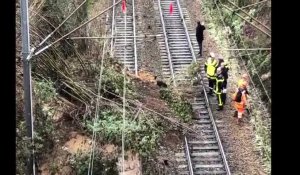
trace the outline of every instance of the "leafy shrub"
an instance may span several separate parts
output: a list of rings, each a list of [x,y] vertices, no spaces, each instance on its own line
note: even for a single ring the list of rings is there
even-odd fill
[[[159,136],[161,133],[161,129],[157,125],[153,119],[148,116],[144,114],[139,114],[140,121],[132,120],[132,115],[128,116],[127,113],[125,123],[125,149],[131,149],[135,150],[141,154],[142,156],[146,156],[151,154],[155,150]],[[100,113],[100,117],[96,121],[94,126],[92,121],[87,121],[87,125],[90,132],[94,131],[100,134],[105,141],[113,143],[117,145],[121,145],[122,137],[123,122],[122,113],[117,111],[109,110],[111,109],[107,109]]]

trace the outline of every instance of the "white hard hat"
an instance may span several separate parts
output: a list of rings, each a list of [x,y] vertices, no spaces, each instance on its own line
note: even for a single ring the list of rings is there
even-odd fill
[[[216,55],[212,52],[210,52],[210,56],[214,58],[215,56]]]
[[[220,66],[217,70],[217,75],[221,74],[222,70]]]

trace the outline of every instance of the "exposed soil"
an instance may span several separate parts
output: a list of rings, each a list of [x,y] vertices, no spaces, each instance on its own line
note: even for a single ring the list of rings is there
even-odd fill
[[[121,165],[122,160],[121,157],[119,159],[118,166],[120,170],[120,175],[141,175],[141,167],[139,158],[138,154],[134,153],[130,152],[132,151],[127,151],[125,154],[125,156],[128,158],[125,158],[124,168],[124,172],[121,172],[122,163]]]
[[[74,171],[69,164],[68,161],[71,155],[73,155],[77,153],[77,151],[82,151],[80,150],[86,151],[89,146],[85,141],[88,138],[74,131],[72,131],[76,129],[72,127],[72,122],[63,120],[61,120],[56,126],[58,138],[55,141],[54,147],[53,148],[50,154],[46,155],[43,156],[38,162],[41,166],[38,167],[40,175],[49,175],[53,173],[70,175],[74,174]],[[60,127],[60,126],[64,126],[65,127]]]
[[[106,144],[102,146],[101,145],[101,149],[100,147],[102,153],[103,153],[104,156],[110,156],[115,155],[118,147],[112,144]]]
[[[239,77],[238,76],[242,70],[239,70],[236,65],[230,65],[231,69],[229,72],[227,102],[222,112],[218,112],[215,110],[216,106],[212,104],[213,108],[214,114],[216,120],[222,120],[222,127],[217,127],[219,128],[219,132],[227,158],[232,175],[233,174],[259,174],[264,175],[266,173],[262,164],[262,158],[258,154],[255,147],[254,138],[254,132],[251,125],[249,121],[249,117],[245,117],[242,124],[240,126],[236,124],[236,119],[232,117],[234,112],[230,102],[231,95],[234,91],[236,87],[236,82]],[[193,27],[196,28],[196,24],[197,20],[205,21],[205,15],[202,15],[200,10],[201,4],[200,0],[185,0],[185,6],[189,8],[187,8]],[[212,38],[212,37],[207,26],[207,29],[204,33],[204,40],[203,44],[204,48],[204,57],[208,56],[209,51],[212,51],[216,53],[220,53],[220,48]],[[211,98],[211,103],[216,103],[216,98]]]
[[[140,102],[146,107],[156,111],[164,114],[171,113],[171,112],[168,107],[166,102],[164,100],[160,99],[160,92],[159,94],[160,87],[156,85],[156,82],[154,78],[154,76],[152,73],[142,70],[144,71],[142,71],[138,73],[140,75],[134,81],[134,82],[138,89],[137,93],[142,97]]]
[[[75,132],[71,132],[71,139],[64,144],[63,149],[64,149],[70,153],[73,154],[79,153],[77,152],[87,153],[91,150],[92,146],[92,141],[89,137],[78,134]]]
[[[82,134],[71,130],[75,130],[75,128],[70,127],[70,130],[64,129],[59,129],[59,134],[63,140],[56,140],[56,143],[50,155],[47,155],[47,158],[46,158],[40,162],[42,164],[39,168],[40,173],[43,175],[49,175],[52,173],[56,172],[57,174],[72,175],[75,173],[73,168],[69,165],[70,156],[75,155],[79,153],[84,154],[89,154],[92,146],[92,142],[90,138]],[[102,155],[106,156],[107,158],[117,156],[117,151],[116,153],[117,148],[115,145],[110,144],[100,145],[95,148],[102,153]],[[63,126],[70,125],[72,124],[64,122]]]

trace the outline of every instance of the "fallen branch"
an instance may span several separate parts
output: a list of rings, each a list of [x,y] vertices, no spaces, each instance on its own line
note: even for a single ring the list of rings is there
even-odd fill
[[[198,134],[202,135],[202,133],[197,132],[193,129],[192,129],[186,125],[173,119],[162,114],[158,112],[144,106],[144,104],[138,101],[134,101],[134,100],[127,99],[128,102],[137,106],[139,106],[144,109],[153,113],[154,113],[163,118],[178,126],[181,126],[183,128],[187,129],[187,130],[196,134]],[[114,95],[122,99],[124,98],[117,95],[117,94],[110,92],[106,90],[105,91]]]

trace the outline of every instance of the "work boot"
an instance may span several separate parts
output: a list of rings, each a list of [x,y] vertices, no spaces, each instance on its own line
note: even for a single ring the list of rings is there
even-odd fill
[[[238,112],[236,111],[235,111],[233,116],[234,118],[238,116]]]
[[[218,106],[217,111],[223,110],[223,106]]]

